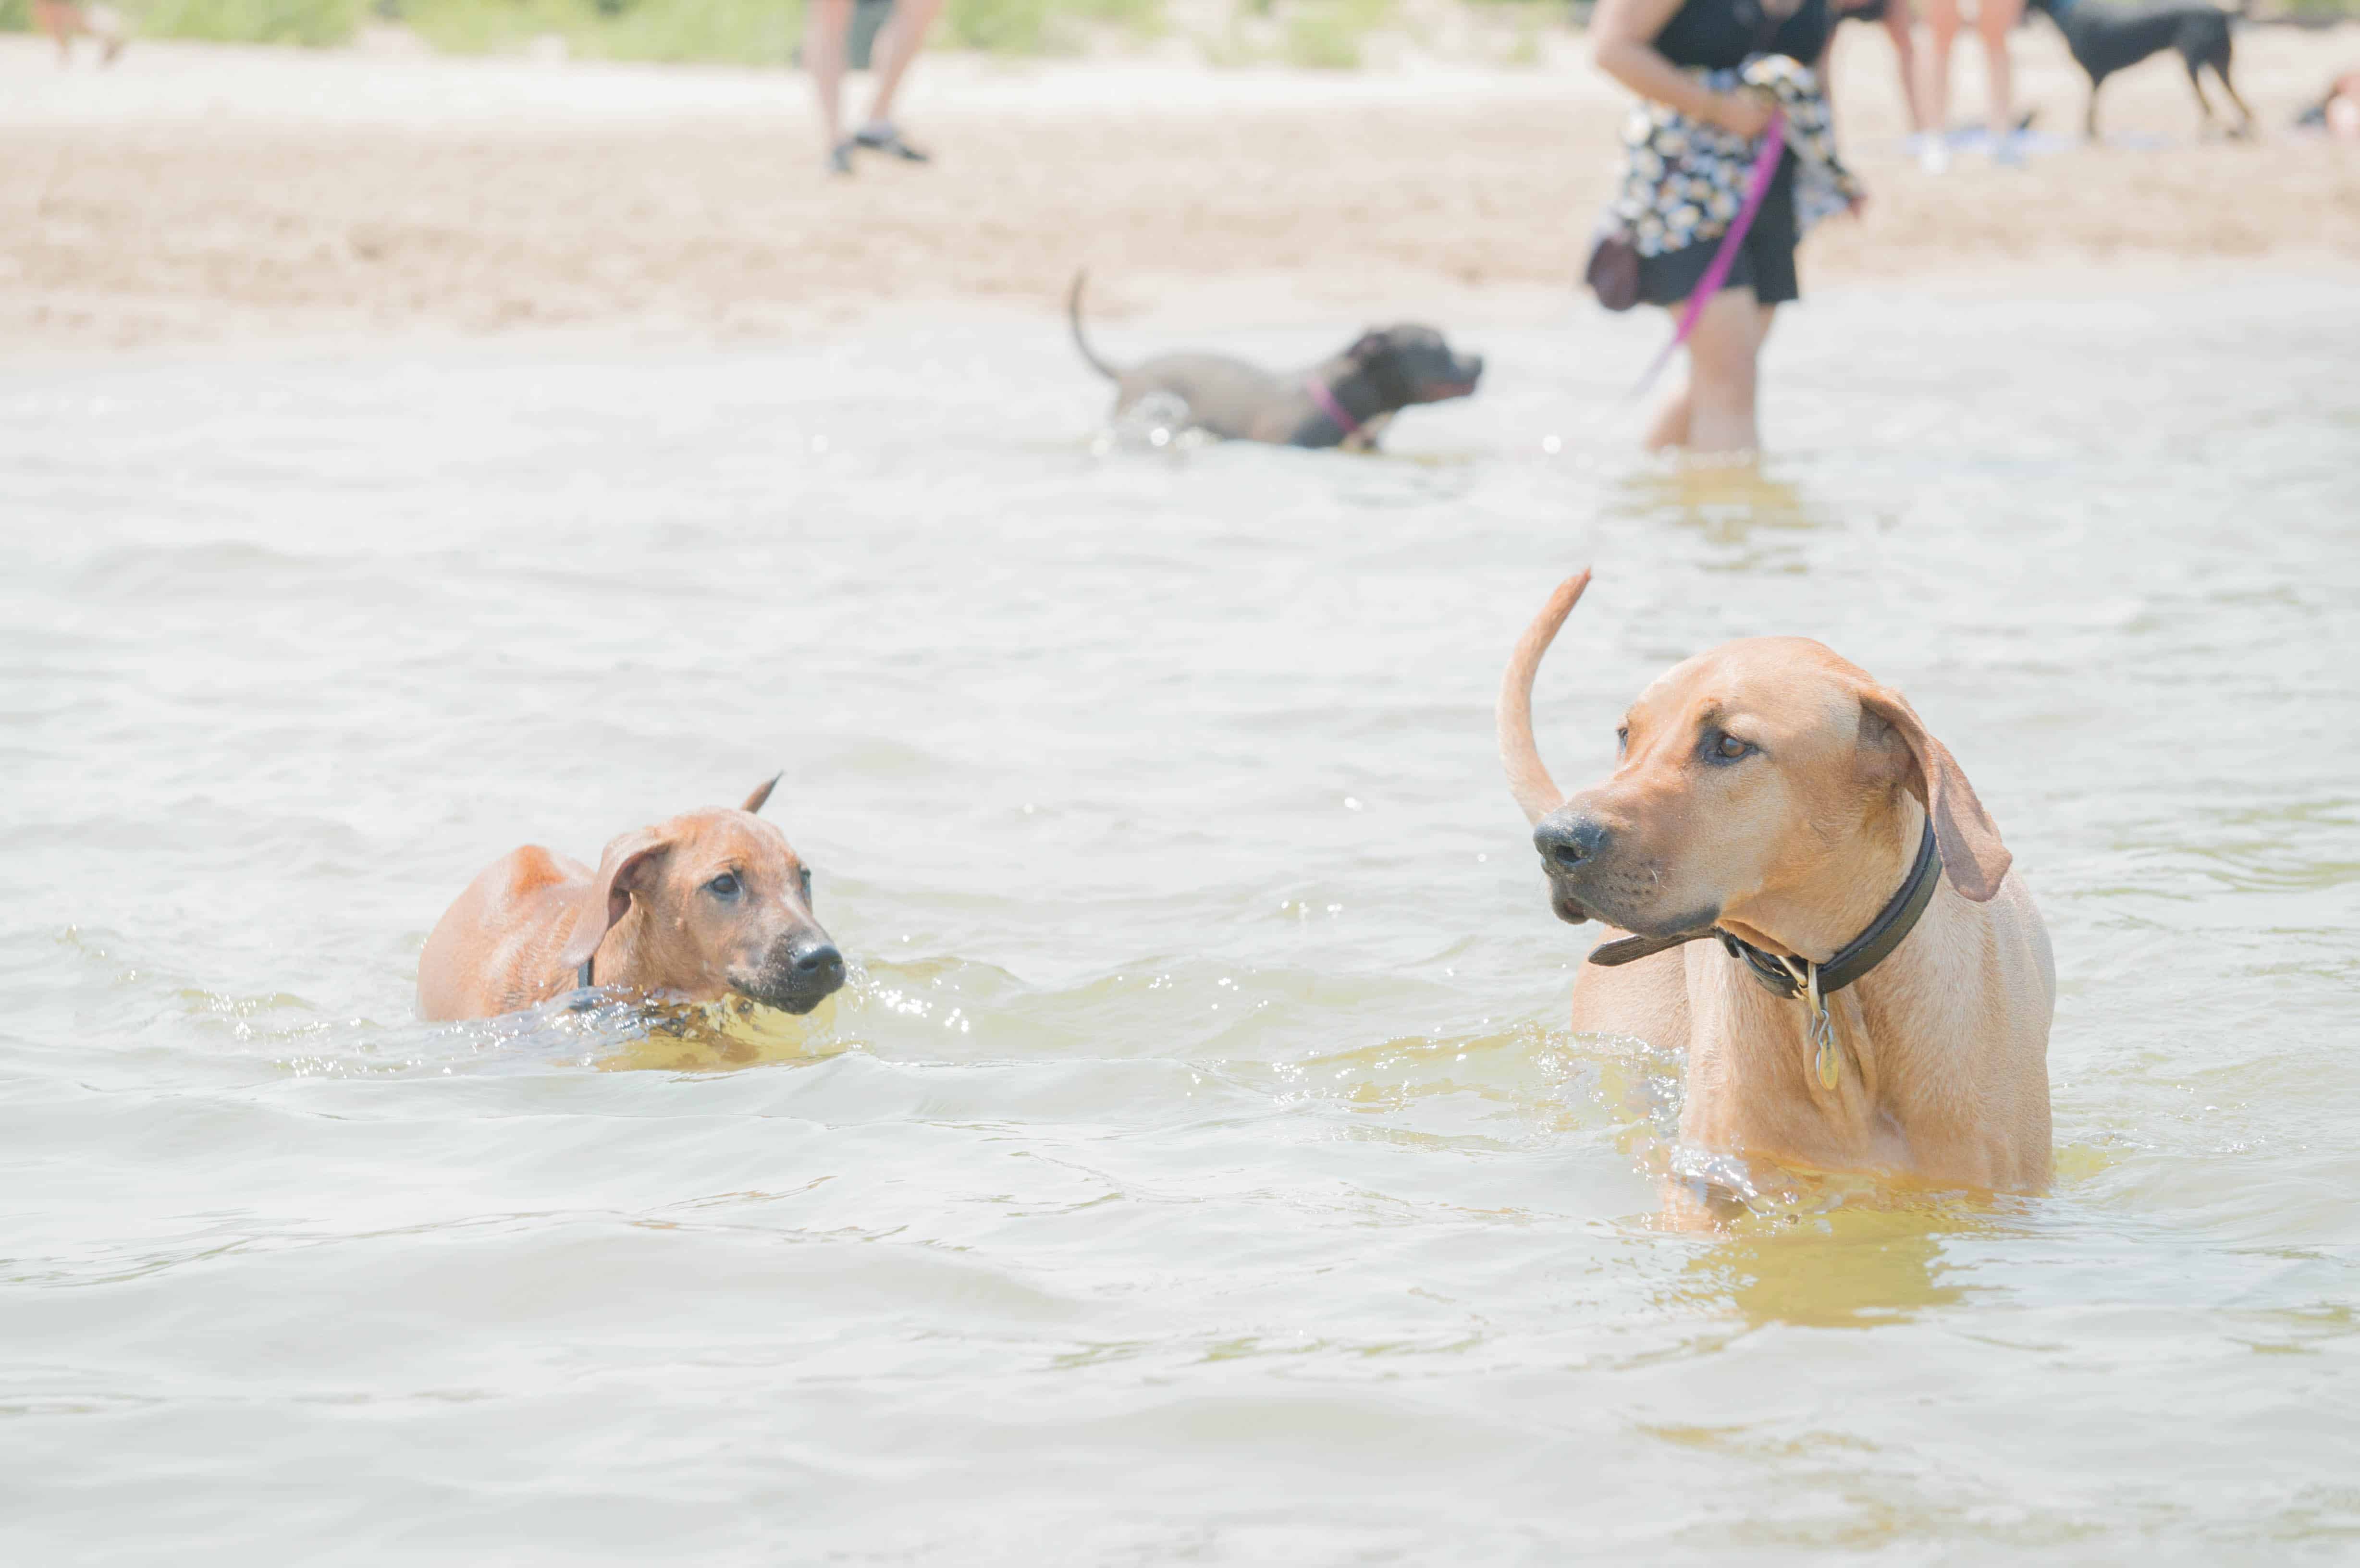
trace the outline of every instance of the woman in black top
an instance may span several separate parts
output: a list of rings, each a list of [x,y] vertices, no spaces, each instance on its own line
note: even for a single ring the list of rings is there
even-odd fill
[[[1601,69],[1637,93],[1743,136],[1759,136],[1767,127],[1772,109],[1766,96],[1749,91],[1712,92],[1685,68],[1732,69],[1754,54],[1776,53],[1814,67],[1824,59],[1835,20],[1828,0],[1601,0],[1592,17],[1593,58]],[[1710,453],[1749,451],[1760,445],[1755,415],[1756,362],[1776,305],[1798,298],[1794,253],[1798,235],[1793,194],[1795,159],[1786,156],[1720,291],[1705,307],[1688,341],[1689,381],[1659,412],[1645,441],[1651,449],[1677,446]],[[1640,261],[1640,296],[1649,302],[1677,308],[1694,292],[1721,242],[1718,237]]]

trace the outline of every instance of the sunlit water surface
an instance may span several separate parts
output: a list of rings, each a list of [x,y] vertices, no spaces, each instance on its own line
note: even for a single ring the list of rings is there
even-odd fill
[[[1638,319],[1459,334],[1495,365],[1480,398],[1404,417],[1388,457],[1092,446],[1104,395],[1050,324],[972,317],[805,348],[694,354],[457,349],[110,365],[0,374],[0,750],[1,1543],[9,1561],[1341,1563],[2324,1559],[2360,1551],[2360,1064],[2357,1061],[2360,288],[2294,285],[2059,302],[1822,296],[1780,329],[1765,479],[1671,475],[1636,462],[1617,399],[1662,327]],[[1490,702],[1508,643],[1560,574],[1600,570],[1542,681],[1543,746],[1565,781],[1603,770],[1619,707],[1669,661],[1740,634],[1812,634],[1906,691],[1963,760],[2042,899],[2058,951],[2056,1190],[1999,1203],[1836,1190],[1699,1237],[1650,1226],[1680,1067],[1563,1028],[1568,976],[1590,936],[1556,922],[1493,757]],[[807,857],[855,977],[809,1028],[770,1018],[702,1045],[607,1009],[438,1028],[414,1018],[415,958],[440,909],[490,857],[526,841],[591,857],[607,836],[785,769],[771,811]],[[1270,360],[1312,357],[1360,324],[1214,337]]]

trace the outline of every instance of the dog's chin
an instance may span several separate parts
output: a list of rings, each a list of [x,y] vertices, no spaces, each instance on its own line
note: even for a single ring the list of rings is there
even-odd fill
[[[763,986],[733,985],[732,989],[738,994],[759,1005],[797,1016],[808,1015],[840,986],[820,991],[787,989]]]
[[[1549,886],[1552,912],[1568,924],[1579,924],[1593,919],[1607,926],[1640,937],[1666,937],[1709,930],[1720,917],[1718,909],[1691,912],[1667,919],[1632,910],[1614,909],[1593,894],[1586,900],[1568,888],[1552,878]]]
[[[1475,379],[1462,381],[1432,383],[1422,388],[1420,401],[1429,403],[1449,400],[1472,395],[1478,386]]]

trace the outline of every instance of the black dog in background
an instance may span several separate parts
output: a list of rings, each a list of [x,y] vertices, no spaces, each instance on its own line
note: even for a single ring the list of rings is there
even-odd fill
[[[2250,129],[2253,116],[2230,81],[2232,14],[2201,0],[2165,0],[2134,6],[2107,5],[2099,0],[2028,0],[2028,5],[2046,11],[2063,34],[2072,56],[2092,82],[2084,133],[2092,142],[2097,140],[2096,103],[2099,90],[2106,77],[2167,49],[2176,49],[2182,58],[2206,124],[2212,124],[2215,114],[2200,80],[2199,67],[2210,67],[2241,116],[2241,124],[2229,134],[2241,136]]]

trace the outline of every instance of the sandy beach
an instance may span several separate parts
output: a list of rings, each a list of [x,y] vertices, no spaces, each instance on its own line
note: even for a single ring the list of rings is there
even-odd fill
[[[438,58],[387,48],[323,52],[141,43],[114,71],[57,71],[45,47],[22,37],[0,42],[0,330],[15,350],[87,349],[322,334],[581,329],[705,338],[793,334],[880,308],[950,303],[1050,310],[1077,264],[1093,267],[1109,317],[1188,299],[1194,314],[1273,316],[1298,305],[1562,299],[1611,175],[1612,131],[1624,100],[1564,34],[1532,69],[1474,69],[1431,61],[1354,73],[1212,69],[1155,58],[1013,62],[945,55],[923,62],[904,117],[941,155],[931,169],[866,165],[857,180],[829,181],[818,169],[803,79],[786,71]],[[2287,129],[2336,60],[2360,60],[2360,27],[2327,33],[2251,27],[2239,34],[2236,76],[2261,125],[2252,142],[2204,139],[2177,62],[2160,58],[2109,84],[2105,147],[2075,145],[2085,85],[2045,23],[2020,36],[2021,96],[2059,146],[2019,171],[1969,157],[1939,179],[1906,161],[1891,52],[1880,30],[1847,28],[1834,71],[1850,154],[1874,192],[1868,220],[1830,223],[1806,249],[1806,285],[1905,278],[1942,286],[2070,289],[2131,267],[2341,272],[2360,256],[2360,157]],[[1980,103],[1980,63],[1961,56],[1961,109]]]

